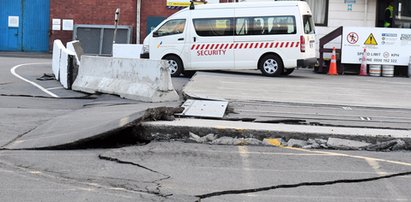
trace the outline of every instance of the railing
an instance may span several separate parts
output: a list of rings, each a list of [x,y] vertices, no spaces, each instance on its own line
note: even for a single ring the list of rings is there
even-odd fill
[[[336,38],[342,35],[343,29],[342,25],[341,27],[339,27],[333,31],[321,38],[319,42],[319,55],[320,53],[319,62],[319,67],[317,72],[323,73],[324,71],[323,67],[324,59],[324,52],[329,52],[331,53],[333,49],[328,48],[324,48],[325,45]],[[341,49],[336,49],[336,53],[340,54],[341,56]]]

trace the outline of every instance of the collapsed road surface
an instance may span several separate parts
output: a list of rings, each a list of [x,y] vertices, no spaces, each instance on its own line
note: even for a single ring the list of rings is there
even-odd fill
[[[379,152],[353,151],[314,150],[266,145],[255,146],[243,145],[222,145],[196,144],[169,139],[165,142],[145,141],[133,146],[123,146],[137,143],[135,139],[130,142],[118,142],[119,137],[125,134],[137,135],[129,131],[115,131],[120,126],[134,125],[143,115],[143,108],[162,106],[179,107],[174,103],[146,104],[107,95],[95,95],[91,96],[58,88],[55,81],[35,81],[50,70],[50,64],[36,64],[23,66],[15,72],[33,81],[38,82],[60,97],[53,98],[29,84],[10,76],[8,70],[12,67],[26,60],[24,59],[1,58],[0,71],[1,82],[0,87],[0,109],[5,116],[0,117],[2,144],[9,148],[0,151],[0,177],[5,180],[0,185],[0,200],[5,201],[198,201],[376,201],[406,201],[411,199],[408,189],[411,169],[410,153],[403,151],[385,153]],[[115,130],[103,142],[89,137]],[[31,59],[26,62],[44,63],[48,60]],[[89,142],[82,145],[78,134]],[[41,137],[47,141],[34,140],[36,136]],[[53,122],[57,127],[44,127]],[[160,119],[171,118],[162,114]],[[70,131],[81,131],[81,133],[70,133]],[[234,112],[241,109],[234,106]],[[41,148],[44,150],[31,150],[34,148]],[[241,119],[245,117],[229,117]],[[11,150],[13,145],[17,150]],[[63,134],[60,139],[58,134]]]

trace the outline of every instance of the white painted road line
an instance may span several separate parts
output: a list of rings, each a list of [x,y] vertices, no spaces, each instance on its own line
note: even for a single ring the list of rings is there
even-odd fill
[[[60,97],[53,93],[41,86],[21,76],[16,73],[16,69],[23,66],[35,65],[39,65],[50,64],[48,63],[25,63],[27,64],[22,64],[15,66],[10,70],[11,74],[12,74],[18,78],[36,87],[47,94],[53,97],[57,98]]]

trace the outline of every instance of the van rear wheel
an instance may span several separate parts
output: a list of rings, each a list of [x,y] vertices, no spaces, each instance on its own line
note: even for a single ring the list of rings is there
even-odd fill
[[[170,73],[172,77],[180,76],[183,70],[183,64],[180,58],[176,56],[172,55],[170,55],[163,58],[164,60],[168,60],[168,62],[167,63],[170,70]]]
[[[259,67],[260,70],[264,76],[275,77],[281,76],[281,75],[283,72],[283,64],[280,58],[276,55],[266,55],[260,60]]]

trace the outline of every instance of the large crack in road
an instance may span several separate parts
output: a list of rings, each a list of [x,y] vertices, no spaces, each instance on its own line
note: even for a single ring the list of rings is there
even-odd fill
[[[411,175],[411,171],[408,172],[403,172],[394,174],[368,178],[352,179],[344,179],[327,181],[311,182],[304,182],[292,184],[285,184],[269,186],[264,187],[247,189],[237,190],[229,190],[213,192],[205,194],[197,195],[195,196],[199,198],[198,202],[199,200],[200,202],[202,198],[203,199],[220,196],[226,195],[239,194],[255,193],[257,192],[273,190],[280,189],[285,189],[302,187],[307,186],[322,186],[338,184],[342,184],[357,183],[374,181],[378,180],[391,178],[403,176]]]

